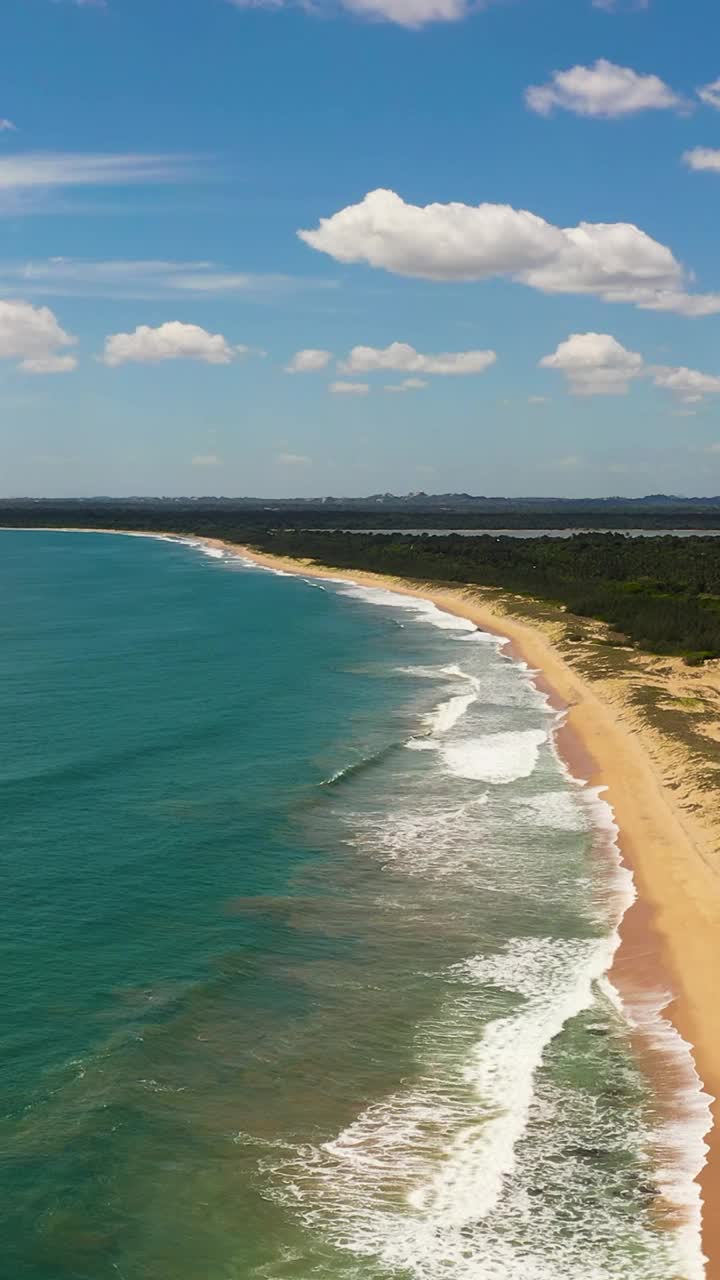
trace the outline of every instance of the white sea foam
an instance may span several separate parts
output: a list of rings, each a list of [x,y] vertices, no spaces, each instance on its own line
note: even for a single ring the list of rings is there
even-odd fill
[[[706,1139],[713,1125],[712,1109],[714,1097],[705,1091],[695,1066],[690,1045],[664,1014],[673,997],[671,993],[663,990],[634,993],[632,1011],[608,980],[607,985],[626,1021],[638,1028],[653,1048],[673,1064],[675,1098],[672,1119],[665,1118],[648,1137],[656,1152],[658,1168],[657,1179],[660,1190],[668,1203],[679,1210],[681,1221],[676,1231],[683,1253],[688,1259],[688,1280],[702,1280],[704,1270],[698,1257],[698,1245],[702,1232],[702,1198],[697,1178],[705,1166],[709,1149]]]
[[[519,811],[536,825],[562,831],[575,832],[582,832],[587,830],[589,826],[588,814],[574,793],[566,790],[544,792],[534,796],[524,797],[518,804]]]
[[[441,669],[443,675],[454,678],[465,683],[469,687],[468,692],[452,696],[426,715],[424,721],[433,736],[439,736],[447,734],[465,714],[471,705],[478,699],[479,681],[475,676],[464,671],[456,664]]]
[[[305,1147],[288,1160],[270,1158],[266,1165],[281,1196],[337,1246],[422,1280],[578,1280],[626,1280],[675,1275],[698,1280],[689,1255],[681,1271],[672,1269],[675,1259],[685,1252],[669,1232],[666,1244],[641,1224],[615,1219],[612,1198],[584,1220],[532,1198],[523,1190],[534,1170],[517,1164],[519,1143],[526,1137],[531,1114],[538,1106],[534,1080],[548,1048],[569,1021],[595,1002],[597,981],[608,967],[616,938],[598,940],[516,939],[497,955],[474,958],[456,966],[448,976],[457,990],[436,1018],[418,1028],[416,1076],[411,1084],[365,1110],[337,1138],[318,1147]],[[573,1130],[559,1098],[557,1115],[547,1116],[560,1143],[546,1171],[571,1205],[583,1167],[572,1155],[573,1145],[593,1139]],[[515,994],[519,1007],[489,1022],[476,1045],[467,1045],[468,1034],[487,1009],[487,986]],[[633,1230],[633,1246],[646,1250],[648,1271],[638,1270],[622,1236]],[[620,1118],[619,1148],[628,1140]],[[540,1114],[539,1135],[545,1134]]]
[[[379,607],[402,609],[415,613],[418,620],[427,621],[439,629],[462,632],[477,632],[476,625],[471,621],[440,609],[432,602],[419,597],[409,596],[380,587],[368,587],[356,584],[342,578],[330,579],[341,587],[339,594]]]
[[[544,730],[529,729],[512,732],[488,734],[480,737],[466,738],[443,745],[430,740],[416,739],[407,744],[412,750],[436,749],[449,773],[457,777],[499,785],[505,784],[530,776],[536,768],[541,745],[548,739]]]

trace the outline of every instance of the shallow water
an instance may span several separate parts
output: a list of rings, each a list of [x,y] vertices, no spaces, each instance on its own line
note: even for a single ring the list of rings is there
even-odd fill
[[[693,1173],[703,1155],[697,1132],[683,1134],[688,1166],[668,1168],[662,1115],[632,1056],[627,1018],[605,978],[630,886],[613,850],[611,817],[599,796],[569,779],[552,746],[554,716],[521,667],[470,624],[393,593],[266,573],[189,543],[97,535],[6,532],[0,541],[3,609],[0,694],[6,731],[0,749],[7,1012],[2,1024],[2,1228],[6,1273],[13,1280],[310,1280],[496,1280],[694,1280],[702,1274]]]

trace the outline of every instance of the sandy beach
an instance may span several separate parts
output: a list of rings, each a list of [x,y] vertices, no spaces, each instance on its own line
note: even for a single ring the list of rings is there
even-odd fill
[[[621,855],[633,873],[638,897],[624,918],[611,978],[637,1026],[637,1055],[655,1083],[659,1110],[668,1127],[668,1164],[682,1152],[685,1134],[708,1128],[708,1096],[720,1098],[720,1004],[716,997],[716,959],[720,945],[720,816],[716,799],[720,773],[720,662],[690,669],[678,659],[657,657],[615,644],[602,623],[569,617],[557,608],[494,589],[454,587],[450,589],[366,572],[327,568],[311,562],[271,556],[217,539],[199,537],[193,541],[250,559],[259,565],[307,577],[333,577],[423,598],[507,640],[510,653],[530,666],[537,683],[566,715],[556,743],[572,775],[604,789],[614,812]],[[703,1203],[703,1240],[708,1280],[720,1280],[720,1136],[716,1125],[706,1134],[707,1160],[699,1181]],[[691,1048],[694,1071],[689,1057],[658,1033],[665,1018]],[[132,536],[188,537],[184,534],[136,533]]]
[[[718,878],[718,830],[720,822],[715,799],[719,771],[720,675],[717,662],[695,670],[678,661],[606,646],[602,625],[582,620],[583,641],[567,639],[568,619],[556,610],[496,590],[445,588],[363,572],[328,569],[313,563],[265,555],[248,548],[203,539],[265,566],[307,576],[333,576],[429,599],[443,609],[469,619],[483,629],[508,638],[512,655],[525,661],[556,706],[568,709],[557,743],[572,774],[604,788],[618,825],[621,854],[634,875],[638,898],[621,925],[621,943],[611,977],[638,1024],[638,1053],[656,1079],[661,1106],[681,1148],[684,1128],[698,1122],[698,1108],[706,1107],[689,1072],[678,1072],[677,1061],[657,1040],[658,995],[665,992],[671,999],[662,1012],[690,1047],[701,1086],[714,1099],[720,1096],[720,1004],[716,997],[716,964],[720,940],[720,882]],[[707,1134],[708,1158],[700,1180],[704,1207],[703,1238],[708,1280],[720,1278],[720,1141],[716,1126]]]

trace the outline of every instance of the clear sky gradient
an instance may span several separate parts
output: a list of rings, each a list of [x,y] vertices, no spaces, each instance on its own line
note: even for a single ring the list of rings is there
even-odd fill
[[[0,491],[5,495],[179,494],[354,495],[384,490],[566,495],[720,492],[720,19],[716,0],[502,0],[483,6],[459,0],[331,0],[246,6],[227,0],[5,0],[0,106]]]

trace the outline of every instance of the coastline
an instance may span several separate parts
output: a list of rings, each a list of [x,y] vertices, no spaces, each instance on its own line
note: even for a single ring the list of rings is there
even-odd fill
[[[506,640],[511,656],[525,662],[533,679],[564,718],[556,734],[556,745],[570,775],[602,790],[619,828],[617,842],[623,862],[632,871],[638,896],[620,923],[620,944],[609,976],[637,1025],[637,1052],[657,1088],[663,1125],[667,1125],[669,1165],[680,1155],[689,1126],[699,1135],[699,1111],[708,1112],[700,1087],[714,1099],[720,1096],[720,1010],[715,997],[714,964],[720,929],[720,891],[712,859],[714,831],[703,825],[702,781],[691,776],[680,781],[687,761],[669,756],[667,746],[638,721],[633,701],[610,659],[621,656],[595,648],[595,635],[583,646],[566,644],[566,624],[547,608],[533,613],[533,602],[498,591],[417,583],[369,572],[327,568],[311,562],[272,556],[223,540],[180,533],[99,529],[66,529],[70,532],[96,532],[179,540],[205,546],[252,561],[259,566],[305,577],[336,578],[424,599]],[[720,1137],[715,1126],[706,1137],[708,1157],[698,1180],[703,1202],[702,1242],[707,1261],[706,1280],[720,1280]],[[703,674],[678,672],[676,661],[644,657],[657,684],[679,704],[691,699],[675,696],[680,677],[697,688]],[[678,1048],[686,1046],[687,1072],[678,1067]],[[693,1082],[690,1053],[697,1073]]]
[[[552,706],[566,714],[556,733],[557,749],[571,776],[601,790],[612,810],[618,830],[616,845],[623,863],[632,872],[637,896],[619,924],[620,943],[609,975],[637,1028],[635,1037],[638,1057],[658,1090],[660,1112],[668,1137],[668,1163],[678,1159],[689,1128],[699,1134],[708,1105],[720,1096],[720,1011],[714,993],[714,961],[720,936],[720,885],[688,830],[641,739],[622,724],[615,708],[598,696],[587,677],[574,668],[540,627],[491,605],[473,590],[447,589],[368,572],[328,568],[314,563],[273,556],[213,538],[198,540],[271,569],[308,577],[338,578],[425,599],[506,640],[509,655],[525,663]],[[702,1238],[707,1280],[720,1279],[720,1139],[715,1125],[705,1136],[707,1159],[699,1179],[703,1209]],[[678,1060],[679,1048],[687,1049],[685,1070]]]

